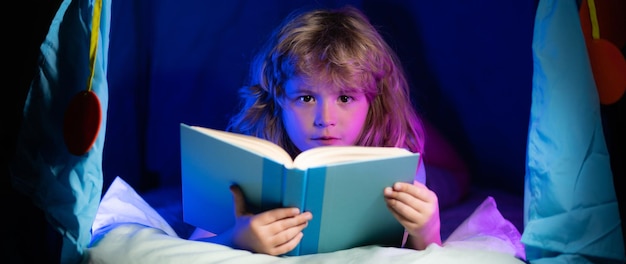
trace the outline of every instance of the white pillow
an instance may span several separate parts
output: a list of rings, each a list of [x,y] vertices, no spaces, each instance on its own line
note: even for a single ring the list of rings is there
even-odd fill
[[[489,196],[478,206],[470,216],[459,225],[443,244],[444,247],[456,247],[494,251],[510,254],[525,260],[525,250],[524,246],[521,242],[521,234],[513,224],[502,216],[498,209],[494,198]]]
[[[92,231],[93,235],[92,244],[100,239],[100,237],[114,227],[126,223],[134,223],[156,228],[162,230],[169,236],[178,237],[176,233],[163,217],[155,210],[130,186],[123,179],[118,176],[114,180],[101,200],[95,219],[92,225]]]

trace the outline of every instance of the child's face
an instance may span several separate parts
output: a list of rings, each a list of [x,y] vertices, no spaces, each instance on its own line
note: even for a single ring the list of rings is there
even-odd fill
[[[364,126],[369,107],[369,103],[363,91],[342,91],[336,88],[319,85],[309,86],[299,78],[295,77],[285,82],[285,93],[286,97],[284,101],[282,117],[288,135],[295,145],[302,151],[320,146],[335,145],[339,146],[348,145],[354,145]]]

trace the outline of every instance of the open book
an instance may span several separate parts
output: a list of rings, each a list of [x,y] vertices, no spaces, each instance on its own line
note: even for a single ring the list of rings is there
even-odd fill
[[[403,228],[387,208],[383,196],[383,188],[399,181],[413,183],[419,162],[420,155],[401,148],[348,146],[324,146],[304,151],[293,160],[282,148],[269,141],[250,136],[195,126],[180,124],[183,217],[184,221],[190,224],[218,234],[233,226],[235,221],[233,200],[229,185],[238,184],[243,191],[249,206],[261,211],[281,207],[298,207],[302,211],[311,211],[314,217],[303,231],[304,235],[299,245],[287,255],[299,255],[328,252],[366,245],[400,246],[403,236]]]

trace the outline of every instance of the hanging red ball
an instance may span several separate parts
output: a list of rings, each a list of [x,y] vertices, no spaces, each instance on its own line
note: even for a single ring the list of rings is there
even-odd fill
[[[102,113],[100,101],[95,93],[91,91],[82,91],[72,98],[66,110],[64,118],[63,131],[64,140],[68,150],[71,154],[79,156],[86,154],[94,144],[100,129],[102,118]]]
[[[607,40],[603,39],[592,39],[594,40],[587,41],[588,51],[594,79],[597,87],[600,103],[604,105],[609,105],[617,102],[624,94],[626,90],[626,60],[619,49],[614,44]]]

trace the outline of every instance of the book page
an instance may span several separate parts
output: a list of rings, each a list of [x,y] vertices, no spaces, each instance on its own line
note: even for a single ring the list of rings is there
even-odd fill
[[[287,152],[279,146],[270,141],[252,136],[219,130],[196,126],[190,126],[194,129],[208,135],[222,140],[240,148],[247,150],[258,155],[263,156],[280,163],[288,167],[292,166],[293,161]]]
[[[294,159],[294,167],[302,169],[324,165],[334,164],[362,160],[377,159],[389,157],[406,156],[411,155],[414,153],[402,148],[390,147],[376,147],[354,146],[322,146],[303,152]]]

